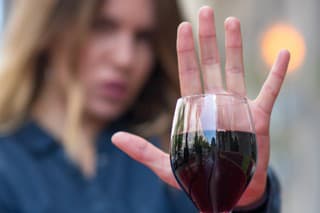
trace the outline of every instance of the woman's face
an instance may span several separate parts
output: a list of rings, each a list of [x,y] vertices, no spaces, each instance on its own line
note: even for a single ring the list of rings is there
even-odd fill
[[[81,53],[79,71],[80,79],[85,89],[86,96],[85,105],[86,114],[107,121],[111,121],[117,118],[127,110],[137,97],[152,69],[153,61],[152,35],[155,23],[153,0],[109,0],[104,3],[100,13],[94,22],[89,37],[84,46]]]

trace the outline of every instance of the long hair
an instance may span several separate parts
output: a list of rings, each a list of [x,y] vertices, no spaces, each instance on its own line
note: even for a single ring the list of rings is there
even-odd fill
[[[76,80],[78,53],[85,40],[94,19],[103,1],[99,0],[30,0],[26,1],[16,0],[12,8],[6,27],[3,41],[2,56],[0,64],[0,131],[12,131],[19,127],[30,114],[31,109],[41,90],[43,82],[44,72],[48,66],[50,45],[65,32],[70,29],[75,36],[68,51],[69,72],[71,77],[67,87],[68,101],[66,126],[67,126],[63,145],[70,156],[83,156],[84,149],[79,149],[75,139],[81,119],[81,86]],[[175,47],[176,35],[176,28],[180,21],[180,16],[176,2],[172,0],[155,0],[156,6],[157,25],[154,43],[156,61],[152,75],[135,103],[129,110],[130,118],[128,124],[132,130],[144,136],[167,134],[172,113],[173,105],[178,95],[178,79]]]

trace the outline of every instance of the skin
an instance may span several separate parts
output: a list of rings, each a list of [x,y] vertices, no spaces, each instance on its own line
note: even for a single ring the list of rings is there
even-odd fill
[[[199,26],[198,35],[200,43],[200,65],[204,79],[204,89],[206,93],[218,91],[225,91],[236,93],[246,97],[246,89],[244,75],[243,54],[240,24],[239,20],[233,17],[229,17],[225,22],[225,38],[226,60],[225,70],[226,80],[226,89],[223,88],[219,52],[217,47],[216,34],[214,20],[214,11],[209,7],[202,7],[199,12]],[[268,166],[270,153],[270,135],[269,131],[270,127],[270,119],[273,106],[278,95],[286,73],[290,57],[288,50],[281,50],[258,96],[253,100],[249,100],[249,104],[251,109],[256,131],[258,146],[258,162],[255,174],[247,189],[239,201],[238,206],[246,206],[254,203],[261,199],[265,192]],[[119,132],[114,135],[112,140],[115,145],[134,159],[148,167],[164,181],[173,186],[179,188],[170,167],[169,155],[160,150],[144,139],[138,136],[123,132]],[[184,96],[202,93],[198,62],[196,54],[192,30],[190,23],[184,22],[179,25],[177,39],[177,48],[179,67],[179,72],[181,95]]]

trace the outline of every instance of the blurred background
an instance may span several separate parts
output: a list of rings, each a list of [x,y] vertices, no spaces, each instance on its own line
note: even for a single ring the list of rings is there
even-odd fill
[[[254,98],[257,94],[270,69],[271,64],[275,58],[278,51],[283,48],[289,49],[292,55],[292,59],[289,72],[272,116],[271,140],[272,144],[271,165],[279,176],[282,186],[282,196],[283,200],[282,213],[320,212],[318,202],[320,196],[320,166],[318,165],[320,146],[316,139],[316,132],[320,130],[318,123],[320,116],[319,112],[320,104],[319,96],[320,82],[320,75],[318,71],[320,64],[320,27],[318,23],[318,10],[320,6],[320,0],[307,0],[303,1],[297,0],[243,0],[239,1],[231,0],[180,0],[181,6],[184,12],[185,19],[190,21],[196,26],[197,9],[203,5],[212,5],[215,9],[217,32],[222,61],[224,61],[224,38],[223,23],[226,17],[235,16],[241,19],[244,44],[246,75],[249,97]],[[12,0],[0,0],[0,33],[5,23],[5,18],[8,12],[9,4]]]

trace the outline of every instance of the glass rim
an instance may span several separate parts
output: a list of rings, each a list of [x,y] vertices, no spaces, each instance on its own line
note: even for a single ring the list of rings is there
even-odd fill
[[[224,92],[218,92],[214,93],[205,93],[189,95],[178,98],[178,101],[188,100],[193,99],[197,99],[207,97],[213,96],[217,97],[221,96],[220,97],[226,96],[224,97],[229,97],[236,98],[234,99],[241,101],[239,102],[243,102],[247,103],[248,101],[248,100],[247,96],[242,96],[236,93]]]

